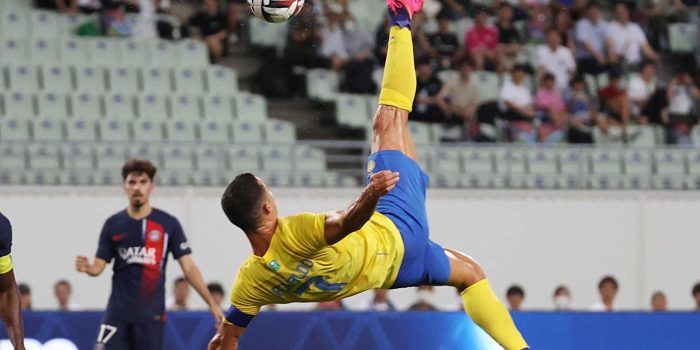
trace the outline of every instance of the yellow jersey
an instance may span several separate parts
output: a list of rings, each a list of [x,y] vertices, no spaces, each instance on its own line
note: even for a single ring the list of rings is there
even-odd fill
[[[390,287],[396,278],[403,258],[404,246],[400,233],[392,221],[381,213],[375,212],[369,221],[360,230],[350,234],[336,244],[328,245],[324,239],[325,214],[304,213],[278,219],[278,226],[272,238],[267,252],[262,256],[251,255],[240,268],[232,288],[230,300],[232,305],[243,313],[250,315],[257,315],[261,307],[268,304],[281,304],[295,302],[311,302],[335,300],[351,296],[370,289]]]

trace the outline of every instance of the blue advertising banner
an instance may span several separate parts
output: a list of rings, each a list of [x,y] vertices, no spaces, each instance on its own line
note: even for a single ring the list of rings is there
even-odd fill
[[[482,350],[501,349],[461,312],[395,312],[375,313],[331,312],[265,312],[255,319],[241,341],[240,349],[270,350],[275,349],[356,349],[365,350],[394,349],[407,350],[442,349],[446,350],[475,349]],[[556,349],[700,349],[700,313],[626,313],[514,312],[515,320],[533,349],[541,350]],[[28,350],[93,350],[102,316],[102,312],[26,312],[24,316]],[[191,350],[204,349],[214,332],[214,319],[206,312],[170,312],[165,330],[165,350]],[[0,332],[0,350],[12,349],[4,328]]]

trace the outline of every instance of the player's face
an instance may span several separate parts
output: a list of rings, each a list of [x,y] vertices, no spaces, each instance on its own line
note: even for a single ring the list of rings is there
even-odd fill
[[[130,205],[138,208],[149,202],[150,195],[153,189],[153,183],[146,173],[131,173],[126,177],[124,184],[124,190],[129,200]]]

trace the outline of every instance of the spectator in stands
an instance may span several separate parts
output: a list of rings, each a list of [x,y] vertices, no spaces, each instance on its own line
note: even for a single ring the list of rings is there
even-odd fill
[[[28,284],[24,283],[20,283],[18,287],[20,295],[20,300],[21,310],[27,311],[32,310],[32,297],[31,290]]]
[[[696,311],[700,311],[700,281],[693,286],[691,293],[695,303],[695,309]]]
[[[609,73],[609,84],[601,89],[598,94],[602,110],[607,117],[599,123],[605,133],[609,126],[620,126],[624,128],[628,123],[630,116],[630,105],[626,91],[622,86],[622,74],[619,68],[612,68]]]
[[[196,36],[205,42],[209,50],[211,61],[216,64],[223,59],[226,53],[226,40],[228,36],[228,24],[226,16],[220,9],[216,0],[203,0],[203,7],[194,15],[188,21],[189,25],[197,31]]]
[[[638,117],[638,121],[642,124],[654,123],[655,124],[668,124],[663,121],[668,119],[664,110],[667,104],[667,100],[664,91],[659,88],[659,84],[656,75],[656,69],[654,63],[646,61],[641,64],[640,74],[632,77],[628,83],[627,94],[631,102],[631,114]]]
[[[525,298],[525,292],[523,288],[518,285],[512,285],[507,289],[506,296],[507,301],[509,305],[509,309],[512,311],[520,311],[523,302]]]
[[[553,295],[554,311],[567,311],[572,309],[572,302],[571,293],[567,286],[559,285],[555,290]]]
[[[652,61],[656,61],[660,58],[649,44],[645,35],[640,26],[636,23],[630,21],[630,11],[627,3],[619,2],[615,6],[615,20],[608,25],[606,37],[607,43],[607,50],[611,64],[621,64],[628,69],[635,69],[641,62],[643,56]]]
[[[345,92],[361,94],[376,94],[377,87],[372,77],[375,66],[375,61],[372,52],[373,46],[370,37],[359,28],[354,18],[347,16],[343,26],[343,41],[348,57],[343,67],[344,77],[341,88]]]
[[[389,32],[390,28],[389,27],[390,24],[388,15],[387,17],[386,15],[384,21],[379,25],[375,31],[374,53],[377,61],[379,65],[383,66],[385,63],[388,50]]]
[[[78,306],[70,302],[72,292],[72,288],[70,283],[66,280],[58,280],[54,285],[54,296],[56,297],[58,304],[58,311],[75,311],[79,309]]]
[[[414,101],[413,111],[411,113],[411,120],[427,122],[444,122],[446,118],[446,113],[448,106],[446,102],[438,96],[442,88],[442,83],[435,74],[428,58],[423,58],[418,60],[417,69],[417,84],[416,97]]]
[[[470,131],[475,124],[476,120],[476,113],[480,103],[479,89],[471,82],[470,77],[472,66],[468,60],[464,60],[459,65],[459,79],[452,83],[445,84],[441,91],[437,96],[438,100],[444,100],[447,104],[447,121],[464,126],[463,139],[470,140],[473,135]]]
[[[240,20],[241,15],[246,15],[250,13],[250,7],[247,0],[227,0],[227,29],[230,34],[229,37],[229,42],[233,44],[237,43],[239,39],[240,31],[242,26],[242,22]]]
[[[578,76],[571,80],[570,91],[566,100],[567,108],[569,115],[569,125],[567,137],[569,143],[593,143],[592,127],[597,124],[598,119],[598,115],[594,100],[590,95],[589,90],[585,81],[582,77]]]
[[[459,43],[456,35],[450,31],[451,17],[448,11],[443,10],[437,15],[438,23],[438,31],[429,35],[428,38],[431,48],[431,54],[434,58],[438,67],[442,69],[450,69],[459,52]]]
[[[498,30],[493,26],[488,23],[488,14],[485,8],[477,8],[475,15],[475,20],[474,25],[469,28],[465,34],[465,38],[466,52],[472,60],[477,70],[496,70],[498,62]]]
[[[661,291],[657,291],[652,294],[651,303],[651,309],[656,312],[667,311],[667,299],[665,294]]]
[[[577,64],[580,73],[598,75],[604,71],[608,63],[605,53],[608,22],[604,20],[600,5],[596,2],[590,2],[586,9],[586,17],[579,20],[576,25],[575,30],[575,39],[577,47],[576,52]]]
[[[563,140],[565,135],[564,130],[568,122],[568,117],[563,99],[555,86],[555,76],[550,73],[545,73],[542,78],[535,99],[535,107],[537,111],[538,119],[542,122],[539,129],[540,135],[540,140],[544,143],[555,143]]]
[[[324,12],[326,16],[327,22],[321,31],[322,40],[320,50],[321,55],[327,59],[330,63],[330,69],[338,71],[342,69],[349,57],[344,40],[344,26],[345,20],[348,15],[347,8],[337,3],[324,3]]]
[[[534,143],[536,139],[535,131],[532,123],[535,117],[535,111],[533,97],[530,91],[530,87],[526,85],[526,80],[529,70],[528,66],[516,65],[511,74],[511,79],[505,82],[500,89],[499,98],[499,104],[505,118],[510,123],[510,129],[511,139],[522,142]]]
[[[318,302],[315,307],[314,310],[319,311],[340,311],[345,310],[345,306],[341,300],[334,300],[330,301]]]
[[[437,309],[433,303],[434,295],[434,286],[422,285],[417,287],[416,292],[416,301],[409,307],[408,311],[436,311]]]
[[[56,10],[62,13],[72,13],[74,14],[78,12],[78,0],[35,0],[34,2],[36,7],[41,9],[45,9]]]
[[[367,308],[368,311],[397,311],[394,305],[388,297],[389,289],[374,289],[374,295]]]
[[[691,127],[698,122],[696,104],[696,100],[700,99],[700,91],[690,75],[686,70],[680,69],[675,73],[673,78],[667,87],[668,107],[671,122],[673,129],[673,134],[677,143],[686,144],[693,144],[689,137]]]
[[[528,19],[526,23],[526,29],[529,41],[533,43],[545,43],[545,32],[551,23],[551,11],[549,7],[542,6],[530,7],[528,13]]]
[[[278,97],[290,93],[304,96],[306,89],[305,75],[295,72],[301,68],[327,68],[329,63],[319,52],[321,41],[320,32],[317,21],[318,11],[313,2],[306,2],[300,13],[293,17],[288,23],[287,42],[279,63],[275,54],[268,58],[269,64],[263,65],[259,72],[259,85],[265,89],[264,95]]]
[[[424,24],[427,20],[426,16],[423,11],[413,14],[412,23],[412,35],[414,50],[414,57],[428,57],[431,53],[432,47],[431,49],[430,43],[428,37],[423,29]]]
[[[523,52],[524,48],[523,46],[524,40],[513,25],[513,8],[511,4],[505,1],[504,1],[499,4],[497,12],[497,20],[496,27],[498,31],[498,42],[499,60],[501,63],[499,72],[510,71],[515,63],[519,54]]]
[[[183,277],[179,277],[174,281],[173,288],[173,295],[167,303],[167,309],[173,311],[185,311],[189,310],[188,300],[190,292],[189,285],[188,281]]]
[[[573,23],[570,12],[564,8],[560,8],[556,13],[554,20],[554,27],[558,32],[560,36],[560,40],[561,44],[569,49],[573,54],[575,51],[575,45],[573,29]]]
[[[537,67],[538,74],[541,78],[547,72],[554,75],[557,89],[561,92],[565,91],[568,87],[569,81],[576,71],[576,63],[570,49],[561,44],[561,35],[556,29],[552,28],[547,30],[546,40],[546,44],[540,45],[537,49],[535,63]]]
[[[221,284],[217,282],[212,282],[207,285],[207,288],[212,296],[217,305],[224,311],[227,307],[225,301],[225,293],[223,288]]]
[[[443,11],[445,11],[453,20],[458,19],[464,17],[468,15],[468,10],[470,9],[472,1],[470,0],[439,0],[442,6]]]
[[[591,306],[590,309],[592,311],[615,311],[614,300],[617,294],[618,290],[618,282],[614,277],[610,276],[604,276],[600,281],[598,285],[598,289],[601,299],[601,301]]]

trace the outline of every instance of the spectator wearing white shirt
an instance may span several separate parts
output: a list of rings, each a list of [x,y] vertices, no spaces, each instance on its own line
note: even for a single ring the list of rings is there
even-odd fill
[[[600,302],[595,304],[590,307],[590,311],[615,311],[614,300],[617,294],[619,288],[617,280],[611,276],[606,276],[601,279],[598,285],[598,290],[601,298]]]
[[[54,285],[54,294],[58,303],[58,311],[76,311],[81,309],[81,307],[69,301],[72,294],[72,288],[70,283],[66,280],[58,280]]]
[[[652,101],[657,102],[652,98],[657,90],[658,84],[655,67],[653,63],[648,61],[643,63],[640,69],[640,74],[632,77],[628,84],[627,91],[627,95],[632,103],[631,114],[638,117],[641,124],[647,124],[649,116],[642,112]],[[662,108],[654,108],[655,111],[659,112]],[[654,120],[658,119],[658,116],[652,116]]]
[[[610,64],[622,64],[627,66],[627,68],[633,68],[642,61],[643,56],[650,60],[655,61],[659,59],[658,55],[649,44],[645,35],[640,26],[636,23],[630,21],[630,12],[627,4],[620,2],[615,5],[615,16],[616,20],[610,23],[607,28],[607,48]]]
[[[576,55],[579,71],[583,73],[596,75],[603,72],[608,62],[605,53],[605,49],[608,23],[604,20],[600,5],[595,2],[592,2],[587,5],[586,12],[586,17],[579,20],[576,24],[575,29]]]
[[[556,29],[551,28],[547,30],[546,39],[546,44],[541,45],[537,48],[536,63],[538,73],[541,77],[547,71],[555,76],[556,83],[557,88],[561,93],[567,89],[570,79],[576,71],[576,63],[570,49],[561,44],[561,35]]]
[[[511,76],[511,80],[507,81],[502,85],[499,95],[499,104],[505,118],[509,121],[511,138],[516,141],[531,143],[536,143],[536,134],[532,122],[535,116],[534,100],[529,86],[527,86],[525,79],[529,71],[528,67],[521,65],[516,65],[513,70]]]
[[[673,129],[673,136],[677,143],[686,144],[693,144],[689,136],[692,125],[698,122],[696,111],[696,100],[700,99],[700,90],[693,80],[689,73],[680,70],[675,73],[674,77],[667,87],[668,107],[671,122]]]
[[[341,70],[350,56],[346,48],[343,28],[346,14],[345,9],[341,5],[334,3],[330,3],[325,6],[325,11],[328,22],[321,32],[322,42],[320,49],[320,54],[329,60],[331,70]]]

